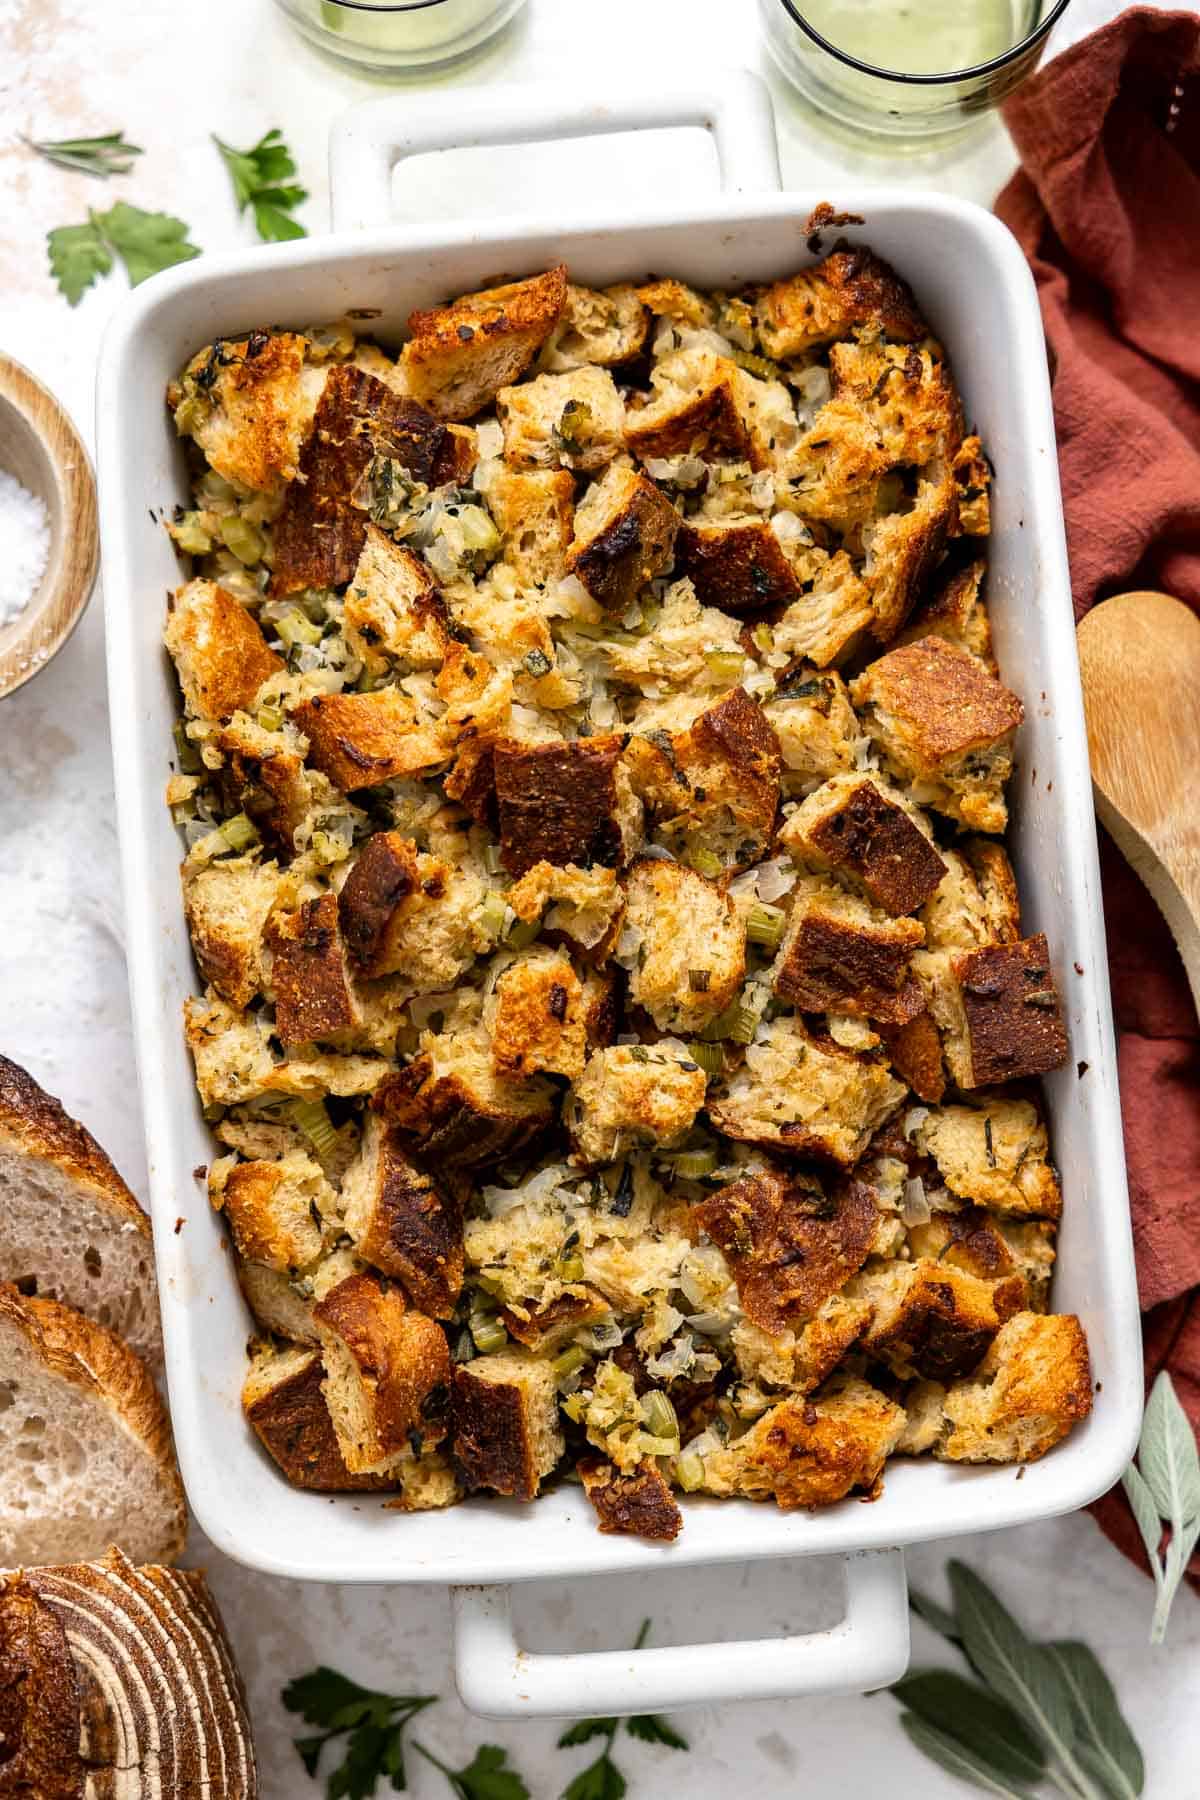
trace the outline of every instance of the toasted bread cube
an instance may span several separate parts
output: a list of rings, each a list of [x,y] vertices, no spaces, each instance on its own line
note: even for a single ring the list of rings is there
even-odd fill
[[[409,392],[442,420],[465,420],[473,417],[525,372],[564,311],[567,286],[565,265],[536,276],[460,297],[444,307],[414,311],[407,320],[411,336],[401,352],[400,367]]]
[[[264,839],[285,860],[290,860],[315,798],[314,787],[324,780],[307,772],[301,755],[286,733],[265,730],[246,714],[239,711],[211,739],[225,760],[216,777],[225,807],[232,815],[244,810]]]
[[[352,1473],[371,1472],[408,1446],[414,1432],[426,1443],[436,1443],[445,1435],[452,1367],[446,1336],[439,1325],[422,1313],[408,1309],[401,1292],[372,1274],[356,1273],[341,1282],[316,1303],[312,1314],[320,1337],[325,1373],[323,1389],[344,1461]]]
[[[705,453],[710,455],[724,452],[748,460],[753,468],[765,468],[769,459],[754,429],[754,381],[732,361],[709,350],[695,349],[669,353],[657,362],[652,377],[654,396],[643,405],[627,408],[625,420],[625,442],[639,458]]]
[[[991,470],[978,436],[972,435],[963,440],[954,458],[953,471],[958,491],[957,503],[959,532],[972,536],[987,536],[990,532],[990,504],[988,491],[991,478]]]
[[[794,357],[868,326],[891,340],[907,343],[918,341],[928,333],[909,287],[888,264],[863,247],[836,251],[817,264],[768,287],[759,295],[755,307],[756,322],[765,353],[776,359]]]
[[[851,1180],[829,1198],[815,1180],[772,1169],[743,1177],[700,1202],[691,1210],[701,1227],[722,1250],[733,1274],[744,1315],[751,1323],[772,1334],[797,1328],[832,1296],[840,1292],[872,1252],[879,1220],[872,1189],[864,1182]]]
[[[1020,1309],[1044,1312],[1055,1258],[1055,1226],[1046,1219],[1015,1220],[971,1205],[956,1213],[937,1211],[927,1223],[908,1228],[908,1245],[914,1256],[963,1270],[992,1283],[1016,1276],[1025,1289]]]
[[[549,1125],[554,1111],[554,1092],[549,1083],[540,1077],[511,1082],[497,1074],[492,1063],[490,1038],[482,1025],[461,1032],[423,1033],[421,1055],[382,1083],[375,1099],[376,1110],[414,1136],[424,1159],[439,1169],[482,1167],[499,1161],[527,1145]]]
[[[291,1272],[314,1262],[328,1247],[338,1222],[338,1200],[319,1163],[303,1151],[294,1149],[277,1161],[243,1161],[224,1171],[218,1162],[208,1180],[212,1206],[226,1214],[240,1255],[279,1272]]]
[[[611,1034],[611,977],[594,973],[581,980],[564,952],[541,945],[503,966],[484,1008],[484,1021],[490,1031],[493,1063],[498,1073],[509,1080],[540,1072],[574,1078],[583,1072],[589,1045]]]
[[[913,913],[936,891],[948,867],[907,807],[878,777],[844,774],[833,778],[809,795],[787,822],[779,840],[797,860],[817,871],[833,871],[856,885],[874,905],[895,916]]]
[[[526,1501],[535,1498],[543,1478],[553,1470],[566,1448],[558,1423],[558,1401],[556,1381],[551,1364],[518,1351],[478,1358],[455,1369],[453,1392],[453,1450],[470,1487],[485,1487],[497,1493]]]
[[[994,1283],[936,1261],[896,1261],[877,1266],[856,1277],[851,1290],[854,1297],[867,1300],[874,1307],[874,1317],[861,1342],[864,1352],[905,1379],[915,1375],[944,1382],[968,1373],[978,1365],[1006,1317],[1018,1310],[1024,1299],[1024,1282],[1011,1276]]]
[[[548,1303],[532,1308],[503,1307],[500,1315],[510,1335],[526,1348],[544,1356],[551,1356],[580,1329],[611,1317],[612,1305],[606,1296],[581,1284],[574,1285]]]
[[[683,864],[643,858],[632,865],[626,885],[625,934],[636,934],[629,985],[630,1000],[645,1009],[661,1030],[691,1035],[701,1030],[736,998],[745,976],[745,932],[736,904],[720,887]]]
[[[859,406],[892,465],[923,469],[952,455],[962,438],[961,406],[946,363],[925,347],[888,345],[875,338],[834,344],[828,354],[833,396],[852,400]]]
[[[587,1166],[611,1162],[632,1145],[646,1144],[661,1148],[671,1145],[690,1128],[705,1099],[705,1075],[677,1040],[667,1038],[653,1046],[621,1045],[596,1050],[581,1076],[574,1082],[564,1112],[577,1158]]]
[[[915,499],[907,511],[890,513],[863,527],[864,573],[869,587],[874,618],[873,634],[882,645],[892,641],[927,588],[956,520],[956,496],[949,474],[935,474],[933,479],[919,479]]]
[[[863,1380],[836,1376],[817,1396],[785,1399],[766,1411],[741,1438],[704,1454],[704,1491],[764,1501],[773,1498],[782,1510],[831,1505],[859,1489],[872,1499],[882,1491],[882,1467],[900,1439],[905,1423],[905,1411]]]
[[[374,669],[383,669],[391,660],[406,670],[440,667],[450,642],[446,609],[427,567],[421,558],[372,524],[368,525],[359,559],[346,590],[344,608],[346,639],[356,654]]]
[[[783,1330],[769,1331],[745,1318],[737,1322],[731,1331],[731,1342],[739,1371],[746,1380],[807,1395],[824,1382],[861,1337],[872,1317],[870,1305],[838,1293],[831,1295],[808,1319],[795,1319]]]
[[[654,1461],[647,1459],[634,1472],[622,1474],[612,1463],[596,1458],[585,1458],[577,1466],[586,1493],[596,1512],[600,1533],[633,1535],[652,1541],[674,1541],[682,1527],[682,1515],[668,1485]]]
[[[247,1305],[253,1317],[262,1330],[275,1336],[311,1346],[317,1343],[316,1328],[312,1321],[312,1299],[301,1290],[308,1285],[308,1278],[302,1274],[290,1274],[273,1270],[265,1265],[236,1258],[235,1265],[238,1282]]]
[[[895,1072],[911,1087],[920,1100],[936,1104],[942,1100],[946,1086],[941,1037],[937,1022],[927,1007],[900,1024],[880,1024],[880,1034]],[[916,965],[924,952],[914,954],[914,969],[921,978]]]
[[[636,289],[638,299],[655,317],[670,319],[676,323],[698,329],[712,326],[714,322],[714,307],[707,297],[675,278],[659,278],[642,285]]]
[[[502,731],[509,721],[512,699],[512,677],[507,670],[496,668],[490,660],[456,640],[449,647],[443,664],[434,681],[435,692],[446,709],[438,724],[438,731],[448,750],[459,742]],[[549,638],[539,620],[537,643],[545,643]]]
[[[958,1072],[959,1085],[970,1088],[1043,1074],[1061,1066],[1068,1057],[1068,1039],[1051,970],[1046,936],[1040,933],[1014,944],[985,946],[957,959],[955,969],[962,997],[969,1067],[966,1079]]]
[[[386,1503],[388,1509],[407,1513],[439,1510],[465,1499],[465,1492],[456,1469],[448,1458],[437,1449],[423,1450],[420,1455],[414,1455],[411,1450],[401,1454],[391,1465],[391,1478],[399,1481],[400,1493],[396,1500]]]
[[[633,636],[618,632],[604,640],[603,653],[613,680],[657,696],[666,688],[695,692],[706,687],[718,691],[728,690],[730,659],[742,658],[744,672],[751,675],[754,666],[741,643],[738,622],[727,614],[700,604],[690,581],[684,579],[669,588],[650,627]]]
[[[273,528],[270,594],[275,597],[307,587],[340,587],[352,580],[366,535],[368,517],[360,492],[375,460],[398,465],[415,482],[431,488],[466,478],[475,460],[473,435],[456,433],[423,407],[366,371],[345,363],[329,370],[310,434],[300,458],[299,475],[286,490],[283,508]]]
[[[297,475],[301,449],[310,428],[327,375],[327,369],[306,363],[307,339],[297,334],[255,332],[243,340],[218,340],[195,354],[178,382],[167,393],[179,429],[194,439],[213,470],[225,479],[255,491],[276,494]]]
[[[789,788],[810,788],[822,781],[857,767],[856,746],[863,736],[842,677],[833,671],[822,671],[802,662],[783,672],[775,691],[763,704],[764,715],[776,735]]]
[[[727,868],[744,866],[760,859],[773,834],[779,798],[782,759],[778,740],[761,707],[739,685],[714,704],[685,703],[687,723],[680,730],[641,727],[637,716],[626,757],[636,790],[646,804],[658,836],[680,856],[702,849],[716,854]]]
[[[234,1105],[270,1094],[319,1097],[327,1093],[348,1097],[372,1092],[388,1072],[389,1064],[374,1056],[311,1053],[277,1062],[270,1047],[271,1021],[257,1014],[236,1011],[210,989],[202,1000],[191,996],[184,1004],[185,1032],[194,1060],[197,1085],[202,1105]]]
[[[362,973],[371,979],[396,974],[425,992],[453,986],[489,941],[478,919],[485,894],[482,879],[469,867],[453,864],[416,848],[415,841],[391,830],[370,835],[353,864],[337,898],[340,923],[350,957]]]
[[[777,491],[808,525],[821,527],[823,536],[833,531],[859,549],[864,531],[899,499],[902,489],[885,446],[866,409],[853,396],[836,396],[826,401],[782,461]]]
[[[993,943],[1014,944],[1021,936],[1019,895],[1011,864],[1003,847],[984,839],[967,839],[941,853],[947,872],[921,912],[930,949],[968,951]]]
[[[413,1304],[430,1317],[451,1318],[463,1281],[464,1262],[462,1214],[458,1197],[410,1160],[399,1131],[374,1113],[365,1118],[360,1152],[343,1177],[342,1190],[346,1226],[360,1258],[381,1272],[400,1281]]]
[[[315,1350],[298,1345],[277,1348],[264,1344],[255,1351],[243,1385],[241,1398],[244,1415],[266,1451],[294,1487],[323,1493],[379,1491],[395,1486],[391,1474],[351,1473],[344,1461],[322,1389],[324,1374],[322,1362]]]
[[[562,315],[540,353],[538,366],[551,372],[561,372],[590,364],[613,368],[634,359],[644,349],[649,327],[648,311],[635,288],[619,284],[601,291],[568,283]]]
[[[615,465],[591,486],[575,512],[574,536],[568,557],[568,567],[596,602],[611,611],[623,611],[649,582],[670,564],[680,520],[677,511],[651,480],[628,466]]]
[[[907,1092],[903,1084],[893,1079],[884,1064],[812,1037],[797,1018],[776,1019],[747,1051],[745,1065],[710,1095],[707,1111],[715,1127],[729,1137],[786,1155],[820,1158],[848,1168],[859,1159],[874,1132],[898,1108]]]
[[[486,501],[502,540],[504,560],[522,585],[543,587],[558,580],[564,573],[574,525],[574,482],[568,469],[521,471],[500,464],[488,480]]]
[[[317,694],[291,707],[289,716],[309,740],[309,761],[345,793],[404,776],[417,775],[440,766],[448,759],[448,747],[441,732],[413,698],[391,687],[365,693]]]
[[[1061,1215],[1062,1197],[1055,1171],[1049,1161],[1046,1127],[1034,1106],[1027,1100],[982,1096],[974,1106],[947,1105],[930,1111],[913,1129],[913,1141],[920,1150],[933,1158],[944,1183],[957,1197],[1005,1214],[1038,1216],[1055,1219]]]
[[[821,668],[847,660],[858,649],[875,618],[870,590],[843,549],[822,561],[803,591],[787,607],[771,631],[776,651],[813,662]]]
[[[801,876],[795,885],[787,927],[770,974],[773,990],[804,1012],[826,1011],[901,1023],[923,1009],[920,989],[910,974],[910,956],[924,941],[924,928],[915,919],[892,917],[823,876]]]
[[[507,891],[505,897],[517,918],[526,923],[542,918],[544,932],[568,938],[576,948],[600,958],[615,939],[623,915],[624,895],[615,871],[600,864],[586,869],[574,864],[558,865],[543,860],[532,865]]]
[[[751,614],[776,606],[787,606],[800,592],[800,583],[776,535],[763,518],[710,523],[697,520],[683,522],[676,543],[676,565],[678,573],[689,578],[701,602],[740,615]]]
[[[928,598],[916,608],[909,622],[895,640],[898,646],[935,635],[974,655],[995,675],[997,668],[992,646],[990,625],[982,593],[987,564],[980,558],[938,577]]]
[[[338,928],[338,899],[333,893],[303,902],[294,912],[273,916],[266,939],[272,952],[271,983],[275,997],[275,1033],[284,1045],[329,1040],[356,1027],[360,1014],[351,985],[344,943]]]
[[[260,627],[245,607],[217,583],[196,578],[175,592],[164,631],[164,643],[173,658],[188,713],[194,717],[214,720],[227,719],[237,710],[252,708],[256,696],[265,681],[284,667],[280,658],[269,649]]]
[[[277,864],[239,857],[192,870],[184,867],[183,880],[185,915],[195,958],[202,976],[233,1008],[242,1009],[264,988],[263,933],[279,892],[280,874]]]
[[[957,1382],[948,1389],[944,1403],[946,1431],[934,1454],[944,1460],[974,1462],[1035,1461],[1061,1441],[1077,1422],[1087,1418],[1092,1408],[1092,1384],[1087,1339],[1077,1316],[1018,1312],[1001,1326],[974,1379]]]
[[[621,757],[622,739],[616,735],[530,746],[504,741],[495,747],[494,774],[503,867],[520,876],[539,863],[618,866],[628,859],[640,836],[640,810]]]
[[[937,636],[892,650],[873,663],[851,684],[851,697],[867,732],[876,742],[890,771],[912,785],[914,800],[933,807],[973,829],[1000,833],[1008,821],[1003,787],[1012,768],[1012,738],[1025,713],[1021,701],[988,672],[976,658]]]
[[[588,365],[562,374],[544,374],[513,387],[505,387],[497,396],[497,414],[504,431],[504,456],[517,469],[564,469],[588,472],[602,468],[623,450],[624,405],[609,371]]]

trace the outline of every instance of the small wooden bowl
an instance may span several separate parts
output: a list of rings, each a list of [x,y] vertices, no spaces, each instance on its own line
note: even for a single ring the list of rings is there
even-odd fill
[[[75,427],[55,397],[20,364],[0,355],[0,466],[46,504],[50,536],[49,554],[42,580],[25,609],[9,624],[0,626],[0,698],[13,692],[46,667],[82,618],[95,583],[99,559],[96,490],[88,455]]]

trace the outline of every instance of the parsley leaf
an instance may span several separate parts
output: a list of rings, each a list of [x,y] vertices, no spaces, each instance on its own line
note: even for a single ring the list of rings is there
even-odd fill
[[[55,228],[47,236],[51,274],[71,306],[75,306],[98,276],[109,273],[113,265],[112,256],[97,226],[90,220],[87,224]]]
[[[286,1710],[300,1715],[307,1724],[323,1727],[322,1734],[293,1740],[296,1749],[310,1777],[316,1778],[324,1746],[334,1738],[347,1737],[342,1761],[331,1770],[326,1781],[326,1800],[370,1800],[381,1777],[387,1777],[394,1792],[406,1790],[403,1736],[406,1725],[421,1711],[435,1703],[437,1696],[395,1696],[361,1687],[340,1672],[322,1665],[286,1685],[281,1697]]]
[[[213,139],[230,175],[239,212],[252,208],[259,237],[265,241],[282,241],[306,236],[305,228],[290,216],[293,209],[308,198],[307,190],[291,181],[297,172],[296,164],[278,129],[271,129],[250,150],[238,151],[214,135]]]
[[[187,240],[188,226],[168,214],[150,213],[120,200],[106,212],[89,211],[87,224],[57,228],[47,233],[51,273],[69,303],[74,306],[99,275],[111,272],[114,254],[120,258],[133,286],[161,270],[199,255],[199,249]]]
[[[625,1778],[612,1759],[613,1744],[623,1722],[628,1734],[640,1740],[686,1751],[689,1747],[687,1742],[661,1715],[637,1715],[627,1718],[585,1718],[568,1727],[557,1740],[559,1748],[575,1747],[600,1736],[606,1740],[599,1756],[576,1775],[562,1792],[559,1800],[621,1800],[628,1790]],[[642,1621],[634,1645],[639,1650],[647,1640],[650,1630],[650,1619]]]
[[[506,1766],[507,1754],[503,1748],[493,1745],[481,1745],[470,1764],[457,1771],[452,1770],[418,1741],[414,1747],[431,1763],[443,1773],[459,1800],[531,1800],[530,1792],[519,1773]]]
[[[114,174],[123,174],[132,170],[134,159],[144,153],[142,148],[126,141],[122,130],[96,137],[53,141],[38,141],[22,138],[30,149],[56,165],[104,179]]]

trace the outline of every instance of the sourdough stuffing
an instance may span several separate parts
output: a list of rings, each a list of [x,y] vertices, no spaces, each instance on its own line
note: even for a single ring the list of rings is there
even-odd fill
[[[168,525],[185,567],[164,630],[183,694],[167,798],[183,837],[186,910],[203,987],[185,1018],[202,1101],[220,1147],[209,1176],[259,1332],[246,1416],[285,1474],[302,1486],[398,1490],[400,1511],[448,1504],[477,1489],[529,1500],[548,1482],[583,1473],[603,1529],[674,1535],[673,1489],[813,1506],[878,1495],[891,1454],[1002,1462],[1045,1454],[1091,1406],[1087,1345],[1077,1320],[1046,1313],[1061,1198],[1035,1081],[1067,1055],[1052,965],[1060,947],[1026,936],[1002,839],[1021,703],[995,670],[985,605],[991,465],[963,410],[948,357],[901,277],[865,248],[844,248],[791,276],[737,293],[701,293],[670,277],[593,292],[560,267],[412,314],[398,355],[344,320],[201,345],[167,393],[192,469],[191,502]]]

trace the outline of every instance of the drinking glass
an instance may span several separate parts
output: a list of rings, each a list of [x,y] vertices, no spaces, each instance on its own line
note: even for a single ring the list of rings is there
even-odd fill
[[[380,73],[398,75],[451,62],[485,45],[515,14],[526,0],[385,0],[277,0],[277,4],[306,39],[339,59]]]
[[[1049,34],[1070,0],[759,0],[767,43],[781,70],[813,106],[857,141],[874,140],[875,149],[922,149],[946,142],[971,129],[1036,67]]]

